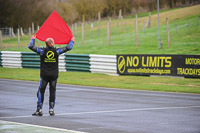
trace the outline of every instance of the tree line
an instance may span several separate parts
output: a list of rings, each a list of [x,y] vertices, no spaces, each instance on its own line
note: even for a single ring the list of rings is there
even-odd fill
[[[121,8],[122,14],[125,15],[136,14],[140,12],[146,12],[153,11],[157,9],[157,0],[0,0],[0,27],[11,27],[16,28],[21,27],[28,28],[33,21],[37,25],[42,25],[47,18],[52,12],[54,10],[68,23],[70,24],[75,22],[82,21],[83,15],[85,20],[90,20],[92,21],[98,19],[98,12],[100,12],[102,17],[114,17],[118,15]],[[188,6],[196,4],[200,4],[200,0],[160,0],[160,9],[166,9],[179,7]]]

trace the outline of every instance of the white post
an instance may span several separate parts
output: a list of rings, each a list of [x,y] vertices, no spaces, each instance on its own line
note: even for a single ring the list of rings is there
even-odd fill
[[[84,45],[84,23],[82,23],[82,45]]]
[[[20,28],[21,34],[22,38],[24,35],[22,27]]]
[[[98,36],[100,36],[100,21],[98,21],[97,24],[97,28]]]
[[[9,36],[12,37],[12,30],[10,26],[9,31]]]
[[[12,37],[15,37],[15,35],[12,27]]]
[[[31,27],[29,27],[29,38],[31,38]]]
[[[32,23],[32,34],[34,34],[34,23]]]
[[[148,24],[148,28],[152,27],[151,26],[151,12],[149,12],[149,17]]]
[[[170,37],[169,24],[168,18],[166,18],[167,28],[167,32],[168,44],[168,48],[170,48]]]
[[[74,35],[74,24],[72,24],[72,32]]]
[[[17,31],[18,41],[18,49],[20,45],[20,32],[18,27]]]
[[[118,19],[121,19],[122,15],[122,10],[120,8],[119,13]]]
[[[123,34],[124,32],[124,28],[123,17],[121,17],[121,28]]]
[[[200,15],[199,17],[199,30],[200,28]]]
[[[39,31],[40,27],[41,26],[37,26],[37,31]],[[38,44],[40,45],[40,41],[37,39]]]
[[[75,36],[77,36],[77,23],[75,23]]]
[[[107,36],[108,46],[110,46],[110,22],[108,20],[107,25]]]
[[[158,48],[161,49],[162,47],[161,39],[160,34],[160,26],[159,21],[160,23],[159,16],[159,0],[157,0],[157,8],[158,12],[157,10],[158,14],[158,46],[159,44]]]
[[[2,33],[0,29],[0,42],[1,52],[3,50],[3,46],[2,39]]]
[[[101,14],[99,10],[98,15],[98,21],[101,21]]]
[[[37,27],[37,31],[39,31],[40,27],[38,25]]]

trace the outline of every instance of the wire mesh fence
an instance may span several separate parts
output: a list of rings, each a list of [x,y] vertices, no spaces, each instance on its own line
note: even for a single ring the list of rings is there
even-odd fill
[[[138,47],[153,48],[158,48],[158,30],[157,23],[156,19],[153,19],[149,17],[143,17],[135,19],[136,18],[126,18],[120,17],[122,18],[110,18],[99,21],[100,20],[81,23],[81,22],[73,24],[69,26],[73,33],[76,39],[77,46],[85,47],[90,46],[97,48],[100,46],[117,46],[121,45],[124,46],[129,45],[134,47]],[[168,47],[178,45],[195,45],[200,43],[200,37],[199,39],[200,31],[200,18],[197,16],[183,19],[174,19],[172,20],[168,19],[169,25],[168,25],[165,17],[164,20],[166,20],[162,22],[160,27],[160,31],[163,47]],[[2,39],[1,48],[2,49],[14,47],[18,48],[27,46],[27,44],[31,35],[35,34],[39,27],[33,25],[27,29],[20,28],[14,30],[10,27],[11,28],[1,28]],[[42,46],[43,43],[38,40],[35,42]]]

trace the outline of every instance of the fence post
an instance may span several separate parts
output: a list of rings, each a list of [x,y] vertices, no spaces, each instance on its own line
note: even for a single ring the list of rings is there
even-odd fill
[[[32,34],[34,34],[34,23],[32,23]]]
[[[72,24],[72,32],[74,35],[74,24]]]
[[[40,27],[38,25],[37,27],[37,31],[39,31]]]
[[[75,36],[77,36],[77,23],[75,23]]]
[[[29,27],[29,38],[31,38],[31,27]]]
[[[101,21],[101,14],[99,10],[98,15],[98,21]]]
[[[152,27],[151,26],[151,12],[149,12],[149,17],[148,24],[148,28]]]
[[[82,15],[82,23],[85,23],[85,15]]]
[[[97,35],[99,36],[100,35],[99,32],[99,22],[101,21],[97,21]]]
[[[15,35],[12,27],[12,37],[15,37]]]
[[[82,32],[81,30],[82,34],[82,45],[84,45],[84,23],[82,21]]]
[[[3,50],[3,46],[2,39],[2,33],[0,29],[0,42],[1,52]]]
[[[37,26],[37,31],[39,31],[40,27],[41,26]],[[40,46],[40,42],[38,38],[37,41]]]
[[[175,18],[175,22],[176,34],[178,34],[177,23],[176,25],[176,20]]]
[[[86,38],[88,38],[88,21],[87,23],[86,21],[85,26]]]
[[[124,32],[124,28],[123,17],[121,17],[121,28],[123,34]]]
[[[22,38],[24,35],[22,27],[20,28],[21,34]]]
[[[190,34],[190,25],[189,27],[190,23],[189,25],[189,19],[188,21],[188,34]]]
[[[168,48],[170,48],[170,37],[169,24],[168,18],[166,18],[167,28],[167,36],[168,44]]]
[[[144,19],[144,25],[143,30],[145,34],[145,38],[146,36],[146,23]]]
[[[136,46],[137,48],[139,44],[138,43],[138,28],[137,19],[137,15],[136,13],[135,20],[135,24],[136,36]]]
[[[12,30],[10,26],[9,28],[9,33],[10,39],[12,36]]]
[[[112,34],[112,28],[111,21],[112,21],[111,17],[109,17],[109,21],[110,23],[109,27],[110,33],[110,37]]]
[[[17,30],[18,43],[18,49],[20,45],[20,36],[19,27]]]
[[[122,17],[122,10],[120,8],[119,13],[118,19],[121,19]]]
[[[200,28],[200,15],[199,17],[199,30]]]
[[[107,36],[108,46],[110,46],[110,22],[108,20],[107,25]]]

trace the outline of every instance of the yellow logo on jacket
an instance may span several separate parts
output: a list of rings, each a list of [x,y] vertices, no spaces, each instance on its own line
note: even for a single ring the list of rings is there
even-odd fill
[[[46,55],[47,58],[45,58],[44,62],[56,62],[56,59],[54,57],[54,52],[52,51],[48,51]]]

